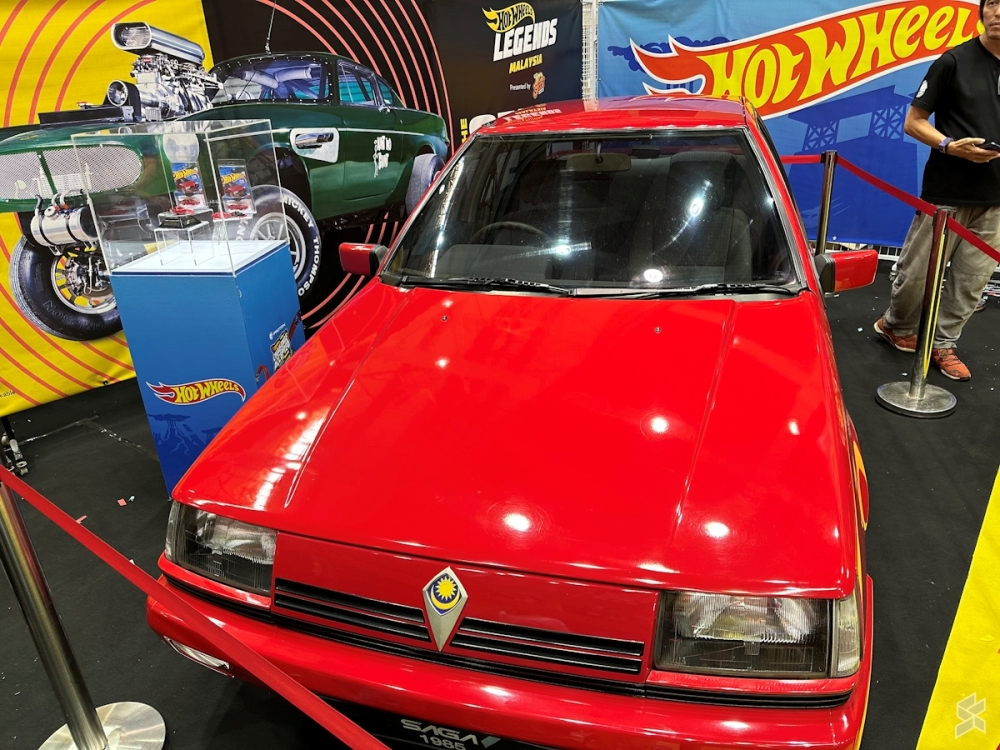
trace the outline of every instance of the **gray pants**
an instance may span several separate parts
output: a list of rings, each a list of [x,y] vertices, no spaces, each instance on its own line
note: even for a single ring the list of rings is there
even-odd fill
[[[943,288],[933,348],[953,348],[999,263],[949,231],[945,248],[945,262],[950,262]],[[918,212],[907,234],[897,266],[897,274],[893,282],[889,307],[885,314],[885,323],[898,335],[914,334],[918,328],[926,281],[933,230],[933,217]],[[1000,207],[961,207],[956,210],[955,219],[992,247],[1000,245]]]

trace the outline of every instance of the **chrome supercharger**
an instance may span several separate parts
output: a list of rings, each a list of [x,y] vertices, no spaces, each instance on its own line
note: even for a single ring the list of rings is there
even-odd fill
[[[108,103],[128,109],[126,115],[137,121],[156,121],[174,118],[210,107],[212,98],[219,88],[219,81],[202,67],[205,55],[199,44],[141,22],[117,23],[112,31],[112,40],[118,48],[137,54],[131,73],[135,83],[116,79],[109,84],[106,95]]]

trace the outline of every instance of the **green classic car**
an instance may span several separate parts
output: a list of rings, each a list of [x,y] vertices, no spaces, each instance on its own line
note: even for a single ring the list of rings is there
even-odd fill
[[[200,78],[201,92],[211,95],[211,104],[189,106],[179,120],[270,120],[275,152],[248,165],[253,178],[254,232],[266,237],[283,211],[300,298],[315,290],[322,257],[322,237],[326,229],[369,224],[389,215],[400,219],[412,210],[443,165],[449,146],[446,125],[438,115],[407,108],[386,81],[369,69],[349,59],[323,53],[307,52],[249,56],[222,62]],[[79,113],[96,115],[86,123],[70,125],[58,122],[0,139],[0,211],[17,212],[23,235],[10,256],[10,280],[14,298],[26,317],[42,331],[67,339],[88,340],[110,335],[121,327],[95,223],[81,190],[85,181],[95,201],[143,181],[144,157],[123,146],[103,148],[100,168],[80,176],[71,140],[73,134],[130,122],[166,119],[184,108],[183,91],[172,89],[174,110],[149,113],[153,99],[134,70],[138,85],[112,82],[104,105]],[[124,205],[121,227],[155,228],[162,205]],[[142,24],[143,37],[128,50],[156,50],[156,39],[171,41],[170,52],[176,54],[178,38]],[[325,263],[339,263],[335,252]]]
[[[446,124],[438,115],[407,108],[386,81],[359,63],[334,55],[312,52],[249,56],[218,63],[211,71],[222,83],[211,108],[180,118],[186,120],[228,119],[267,119],[271,121],[285,213],[294,226],[289,226],[293,246],[293,258],[301,295],[314,284],[319,265],[321,238],[314,220],[328,220],[336,226],[362,225],[381,220],[390,207],[398,219],[410,213],[442,166],[449,146]]]

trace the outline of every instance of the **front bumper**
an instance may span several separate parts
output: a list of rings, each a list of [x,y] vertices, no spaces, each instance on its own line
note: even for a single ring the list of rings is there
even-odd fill
[[[729,750],[733,748],[853,750],[859,746],[867,706],[871,664],[872,632],[872,583],[866,579],[864,610],[866,617],[864,656],[855,688],[845,703],[835,708],[754,708],[620,696],[482,673],[364,649],[289,630],[217,606],[186,593],[163,579],[162,583],[233,635],[318,695],[444,726],[547,747],[685,750]],[[152,628],[162,636],[215,656],[218,651],[194,634],[177,618],[152,599],[147,601],[147,618]],[[260,682],[235,665],[231,674],[245,681]],[[365,728],[377,735],[390,736],[369,725]],[[497,743],[497,750],[514,743]]]

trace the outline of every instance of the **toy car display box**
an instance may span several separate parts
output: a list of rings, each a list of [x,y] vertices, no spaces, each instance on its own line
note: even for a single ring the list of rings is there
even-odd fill
[[[284,215],[280,202],[255,204],[250,164],[275,159],[269,121],[160,122],[73,136],[81,176],[88,195],[166,483],[171,488],[216,433],[254,392],[304,341]],[[134,153],[135,177],[129,186],[111,191],[101,190],[102,153]]]

